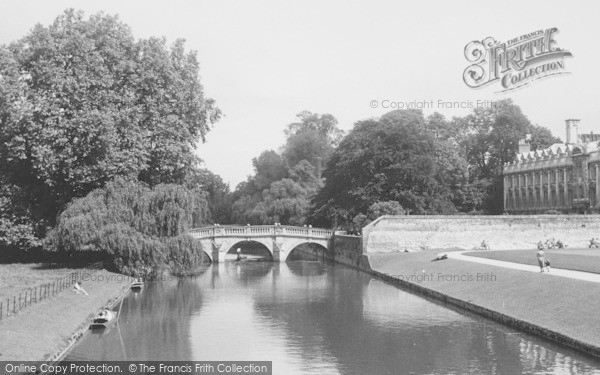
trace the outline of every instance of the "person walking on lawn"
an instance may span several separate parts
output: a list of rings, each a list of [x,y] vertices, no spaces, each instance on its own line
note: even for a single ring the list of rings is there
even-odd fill
[[[543,273],[546,266],[545,261],[545,254],[543,250],[543,245],[542,247],[538,246],[537,258],[539,267],[540,267],[540,273]]]

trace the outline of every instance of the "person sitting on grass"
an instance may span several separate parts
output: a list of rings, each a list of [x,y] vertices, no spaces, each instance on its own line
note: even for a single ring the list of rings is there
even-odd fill
[[[448,259],[448,254],[446,252],[443,252],[436,254],[436,257],[431,261],[436,261]]]
[[[484,239],[479,247],[477,246],[474,247],[473,250],[490,250],[490,246]]]
[[[540,273],[542,273],[544,272],[545,264],[545,254],[542,248],[539,247],[539,244],[538,246],[538,251],[536,255],[537,255],[538,264],[540,268]]]
[[[83,289],[82,284],[83,283],[77,282],[76,282],[73,288],[74,292],[78,294],[90,295]]]

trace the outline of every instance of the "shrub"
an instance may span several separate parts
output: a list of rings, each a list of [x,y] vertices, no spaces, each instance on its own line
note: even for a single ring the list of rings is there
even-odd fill
[[[407,213],[398,201],[380,201],[372,204],[368,209],[367,215],[370,220],[374,220],[381,216],[386,215],[406,215]]]

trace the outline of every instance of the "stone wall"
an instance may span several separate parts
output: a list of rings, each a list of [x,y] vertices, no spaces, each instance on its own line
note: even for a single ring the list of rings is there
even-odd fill
[[[507,215],[497,216],[474,216],[459,215],[455,216],[382,216],[363,229],[363,253],[402,251],[417,251],[421,249],[470,250],[479,246],[484,239],[492,250],[515,249],[535,249],[537,242],[552,238],[560,240],[569,248],[582,248],[587,247],[591,238],[600,237],[600,215],[556,215],[514,216]]]
[[[361,237],[335,234],[332,241],[334,261],[350,266],[365,269],[371,269],[368,265],[368,258],[363,253],[363,245]]]

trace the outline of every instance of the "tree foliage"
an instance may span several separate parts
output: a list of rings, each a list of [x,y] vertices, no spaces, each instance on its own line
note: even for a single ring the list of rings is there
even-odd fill
[[[0,177],[0,247],[14,251],[20,249],[27,249],[41,245],[40,241],[35,235],[34,229],[36,224],[28,210],[27,202],[26,198],[19,187],[5,182]]]
[[[18,187],[27,198],[30,213],[35,221],[53,223],[57,214],[74,197],[81,197],[118,176],[132,176],[153,185],[160,183],[181,182],[197,160],[193,153],[197,140],[203,139],[210,126],[221,115],[212,100],[205,98],[198,74],[199,68],[196,52],[185,52],[184,40],[178,40],[168,48],[165,39],[153,38],[136,41],[129,28],[117,18],[100,13],[86,19],[81,11],[68,10],[48,26],[37,25],[24,38],[0,49],[0,171],[9,183]]]
[[[352,228],[349,229],[350,233],[357,235],[361,233],[361,229],[377,218],[384,215],[406,215],[407,213],[398,201],[386,201],[384,202],[375,202],[369,207],[366,214],[361,212],[356,215],[352,220]]]
[[[255,174],[239,185],[233,195],[232,220],[237,223],[266,224],[278,223],[293,225],[301,225],[305,223],[310,209],[311,199],[321,187],[320,169],[331,154],[342,133],[337,127],[337,120],[330,114],[320,115],[305,111],[297,115],[299,122],[289,124],[285,132],[288,140],[280,153],[271,150],[265,151],[257,158],[253,159]]]
[[[190,190],[180,185],[168,184],[159,184],[152,189],[136,181],[118,179],[107,184],[105,188],[97,189],[91,192],[86,197],[74,199],[60,215],[57,227],[50,232],[45,243],[45,248],[50,251],[72,256],[84,254],[111,260],[118,271],[130,274],[136,273],[151,274],[158,272],[167,262],[175,262],[177,270],[196,265],[202,258],[202,250],[196,241],[192,241],[186,233],[189,229],[206,224],[209,216],[208,207],[203,191],[197,190]]]
[[[505,162],[512,161],[518,148],[518,141],[523,138],[531,126],[530,122],[517,106],[509,98],[495,102],[493,106],[475,108],[473,112],[459,121],[467,136],[464,143],[467,159],[472,168],[471,173],[475,176],[482,178],[490,178],[498,174]]]
[[[222,224],[229,224],[231,219],[231,193],[229,184],[225,183],[221,177],[206,169],[193,169],[186,176],[185,186],[189,189],[198,189],[208,193],[206,197],[210,214],[210,222]]]
[[[314,131],[327,138],[328,143],[335,147],[339,144],[344,135],[343,131],[338,128],[338,121],[332,114],[325,114],[321,115],[307,111],[303,111],[295,116],[299,118],[299,122],[295,122],[288,125],[285,134],[289,139],[293,134],[304,131]]]
[[[457,145],[452,141],[431,131],[432,123],[425,120],[420,110],[392,111],[378,119],[359,121],[334,152],[325,170],[325,185],[316,197],[314,217],[326,221],[330,219],[329,215],[333,214],[343,221],[350,220],[360,213],[366,214],[370,206],[377,202],[386,201],[395,201],[414,214],[452,213],[456,210],[452,200],[454,191],[459,184],[466,181],[466,163],[459,153]]]
[[[371,205],[368,209],[367,214],[368,219],[372,221],[376,219],[381,216],[388,215],[405,215],[406,212],[399,202],[395,201],[387,201],[383,202],[376,202]]]
[[[315,167],[320,168],[326,163],[334,149],[339,143],[343,137],[344,133],[337,126],[338,123],[334,116],[327,114],[320,115],[307,111],[303,111],[297,115],[300,121],[295,123],[289,124],[285,132],[287,139],[284,149],[283,156],[291,168],[303,160],[306,160]]]
[[[272,150],[268,150],[263,152],[262,152],[260,156],[252,160],[255,172],[254,176],[251,180],[251,187],[259,191],[268,188],[270,184],[281,179],[288,177],[288,164],[285,158],[278,153]]]
[[[502,193],[503,189],[501,176],[504,163],[512,161],[518,150],[519,140],[525,138],[526,134],[532,134],[530,144],[532,149],[545,148],[560,140],[552,135],[548,129],[531,123],[518,106],[509,98],[495,102],[493,106],[476,108],[472,113],[463,118],[454,118],[454,126],[462,136],[460,143],[466,152],[466,156],[469,167],[469,186],[462,192],[470,203],[463,207],[493,213],[501,213],[503,208]]]

